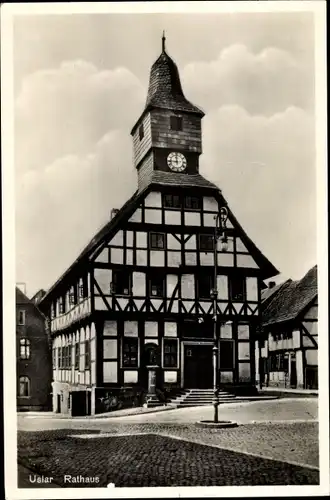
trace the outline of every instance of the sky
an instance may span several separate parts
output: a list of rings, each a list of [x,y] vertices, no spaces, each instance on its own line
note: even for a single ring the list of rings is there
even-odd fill
[[[185,96],[206,112],[203,122],[203,154],[200,159],[200,173],[220,187],[231,209],[249,236],[281,273],[274,281],[288,278],[299,279],[316,263],[316,180],[314,126],[314,40],[313,15],[307,12],[275,13],[172,14],[92,14],[16,16],[14,26],[14,78],[16,241],[16,281],[25,283],[30,297],[39,289],[50,287],[71,264],[94,235],[109,219],[112,208],[120,208],[137,187],[137,176],[133,166],[130,130],[143,110],[151,65],[161,53],[161,34],[165,28],[167,53],[177,62]]]

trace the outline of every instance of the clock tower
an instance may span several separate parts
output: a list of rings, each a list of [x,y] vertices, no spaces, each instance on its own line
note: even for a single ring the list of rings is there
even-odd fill
[[[193,176],[199,174],[199,157],[202,151],[201,121],[205,113],[186,99],[182,89],[178,68],[174,61],[167,53],[165,47],[165,37],[163,33],[162,42],[162,52],[151,68],[147,98],[145,108],[133,128],[131,134],[133,138],[134,164],[138,172],[138,185],[140,190],[151,182],[155,172],[159,181],[163,175],[168,179],[169,174],[175,180],[180,180],[175,176],[189,175]]]

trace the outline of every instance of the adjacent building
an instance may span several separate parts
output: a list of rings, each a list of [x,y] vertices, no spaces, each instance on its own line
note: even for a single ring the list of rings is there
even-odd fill
[[[53,356],[53,407],[55,411],[77,414],[93,414],[111,389],[122,387],[147,387],[147,365],[158,364],[158,384],[170,388],[211,388],[213,383],[212,352],[216,306],[220,385],[236,388],[242,386],[255,387],[255,343],[257,329],[260,323],[261,289],[264,280],[279,273],[246,234],[230,209],[220,189],[199,173],[199,159],[202,152],[202,137],[201,124],[204,112],[185,98],[182,88],[178,68],[166,51],[164,38],[162,52],[151,69],[146,105],[131,131],[138,189],[120,210],[115,209],[110,220],[94,237],[79,256],[39,302],[40,307],[50,320]],[[227,210],[226,233],[227,248],[215,248],[216,216],[224,206]],[[212,300],[212,291],[217,287],[217,301]]]
[[[263,386],[290,388],[318,389],[318,301],[317,278],[317,266],[314,266],[301,280],[297,281],[288,280],[282,284],[263,290],[262,295],[262,329],[261,340],[256,343],[256,358],[260,360],[255,364],[258,368],[257,377]]]
[[[16,347],[17,351],[16,355],[17,363],[17,407],[18,411],[37,410],[51,410],[51,379],[52,375],[51,364],[51,352],[49,338],[46,331],[45,318],[36,306],[20,289],[16,287]]]

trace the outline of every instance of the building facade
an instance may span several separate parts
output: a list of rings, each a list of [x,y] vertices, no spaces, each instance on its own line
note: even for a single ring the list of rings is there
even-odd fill
[[[232,387],[247,386],[253,387],[255,383],[255,334],[260,321],[261,288],[262,280],[276,275],[277,271],[246,234],[229,208],[220,189],[199,174],[199,158],[202,152],[201,121],[205,113],[186,99],[183,93],[177,66],[166,52],[163,38],[163,51],[151,68],[148,93],[145,108],[131,131],[138,182],[138,189],[120,210],[114,210],[112,218],[87,246],[78,258],[41,300],[40,307],[49,318],[53,345],[53,405],[56,412],[95,413],[100,398],[112,387],[147,387],[148,366],[155,363],[158,367],[157,383],[167,388],[211,388],[213,383],[212,352],[215,317],[219,352],[219,372],[220,384]],[[227,212],[226,230],[227,248],[218,248],[215,236],[216,217],[224,206]],[[212,300],[212,291],[217,288],[217,301]]]
[[[40,410],[51,410],[51,379],[52,375],[51,360],[51,351],[49,338],[46,331],[45,322],[45,318],[32,301],[18,288],[16,288],[16,331],[17,367],[16,371],[17,377],[17,411]]]
[[[262,310],[262,337],[256,344],[257,373],[256,378],[260,380],[262,385],[270,387],[318,389],[318,302],[317,279],[317,266],[315,266],[299,281],[290,280],[272,289],[263,291]]]

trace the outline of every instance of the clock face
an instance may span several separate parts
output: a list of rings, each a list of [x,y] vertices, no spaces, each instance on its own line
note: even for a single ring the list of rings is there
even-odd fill
[[[185,157],[182,153],[176,152],[172,152],[168,155],[167,159],[167,163],[169,167],[172,171],[180,172],[184,171],[187,165],[187,161]]]

